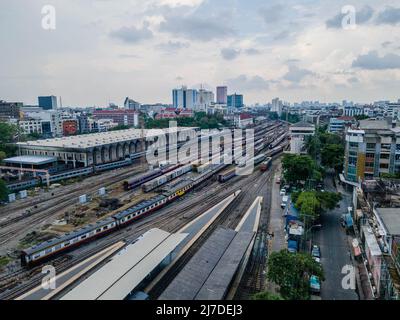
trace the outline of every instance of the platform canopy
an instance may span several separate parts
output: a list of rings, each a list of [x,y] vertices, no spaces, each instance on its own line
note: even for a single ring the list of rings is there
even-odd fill
[[[3,161],[8,164],[27,165],[43,165],[52,163],[57,162],[57,158],[55,157],[41,156],[16,156],[18,157],[7,158],[9,159],[4,159]]]
[[[146,233],[137,241],[124,249],[109,262],[65,295],[61,300],[123,300],[158,266],[163,262],[163,261],[188,234],[173,234],[157,229],[153,229]]]

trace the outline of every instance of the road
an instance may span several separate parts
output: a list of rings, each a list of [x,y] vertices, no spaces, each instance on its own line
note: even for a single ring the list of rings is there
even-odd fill
[[[322,283],[321,292],[321,298],[324,300],[358,300],[358,296],[355,290],[347,290],[342,288],[342,279],[346,275],[342,274],[342,270],[345,265],[352,265],[351,258],[351,250],[346,233],[340,223],[340,218],[343,213],[347,212],[347,208],[351,205],[351,194],[346,192],[342,189],[338,190],[343,194],[343,199],[340,204],[340,208],[324,213],[322,217],[322,229],[314,233],[314,243],[319,245],[321,248],[322,263],[326,280]],[[325,191],[337,192],[330,177],[325,180]]]

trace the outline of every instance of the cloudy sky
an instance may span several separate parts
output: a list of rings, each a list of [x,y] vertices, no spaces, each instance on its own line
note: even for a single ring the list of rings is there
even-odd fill
[[[328,0],[124,0],[0,0],[0,99],[35,104],[38,95],[61,95],[65,106],[103,106],[111,102],[122,104],[124,97],[128,96],[142,103],[171,102],[171,89],[182,85],[211,88],[223,84],[228,85],[231,93],[236,91],[245,94],[245,103],[266,102],[275,97],[291,102],[305,100],[340,101],[344,99],[365,102],[384,99],[395,100],[400,99],[400,4],[398,0],[353,0],[356,11],[356,27],[344,29],[342,8],[353,1]],[[53,5],[56,10],[56,30],[42,29],[43,5]]]

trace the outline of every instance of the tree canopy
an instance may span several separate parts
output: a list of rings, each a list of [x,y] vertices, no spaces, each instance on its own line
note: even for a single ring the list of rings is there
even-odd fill
[[[5,181],[2,179],[0,179],[0,200],[4,200],[3,201],[7,199],[8,193],[9,193],[7,188],[6,185]]]
[[[268,271],[267,278],[277,284],[280,288],[280,293],[283,299],[288,300],[306,300],[310,299],[309,278],[312,275],[319,277],[323,282],[324,278],[324,273],[321,265],[315,261],[309,254],[299,253],[289,253],[286,249],[279,252],[275,252],[271,254],[268,263]]]
[[[322,176],[318,169],[314,160],[310,156],[306,155],[285,154],[283,158],[282,163],[284,171],[284,177],[286,182],[292,184],[297,184],[302,181],[306,181],[312,179],[317,181],[321,180]]]

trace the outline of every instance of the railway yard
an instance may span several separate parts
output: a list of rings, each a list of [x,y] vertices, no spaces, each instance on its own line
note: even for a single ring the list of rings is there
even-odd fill
[[[219,255],[229,260],[229,250],[234,250],[229,243],[247,243],[232,275],[227,282],[221,299],[250,299],[254,294],[265,290],[265,272],[268,247],[268,233],[273,175],[282,154],[288,146],[287,128],[284,124],[272,122],[262,124],[255,128],[255,168],[252,174],[244,176],[234,174],[235,165],[220,165],[166,166],[160,169],[153,169],[139,160],[130,165],[52,186],[32,189],[28,197],[0,207],[0,256],[7,256],[11,262],[0,270],[0,299],[63,299],[69,296],[82,297],[90,281],[112,266],[113,260],[124,259],[123,252],[115,255],[122,246],[127,252],[136,245],[134,252],[144,250],[159,232],[164,232],[166,239],[173,237],[179,238],[176,243],[167,245],[167,240],[156,245],[130,266],[146,273],[144,277],[137,279],[139,272],[127,280],[140,284],[129,289],[123,297],[131,297],[140,292],[150,299],[162,299],[170,287],[187,277],[187,266],[198,259],[213,259],[201,257],[208,254],[206,249],[219,234],[228,243]],[[41,272],[46,265],[54,266],[57,275],[72,273],[56,293],[38,295],[45,274]],[[165,256],[169,257],[168,264],[162,259],[155,266],[143,263],[165,243]],[[76,276],[73,271],[81,265],[86,266],[93,262],[94,257],[117,246],[109,257],[101,259],[90,268],[81,270],[80,276]],[[121,295],[120,283],[110,281],[110,286],[106,291],[111,295],[116,289]],[[212,279],[218,276],[211,272],[203,274],[210,286],[216,286]],[[86,195],[87,201],[79,202],[81,195]],[[216,263],[216,270],[225,266]],[[98,193],[104,187],[105,194]],[[129,276],[128,268],[124,276]]]

